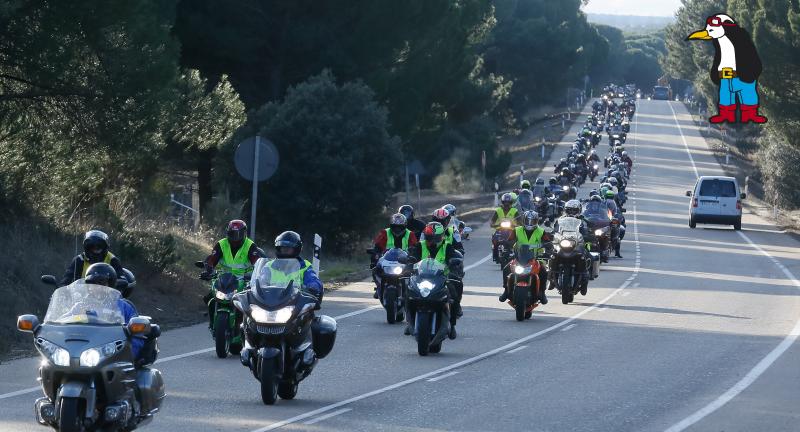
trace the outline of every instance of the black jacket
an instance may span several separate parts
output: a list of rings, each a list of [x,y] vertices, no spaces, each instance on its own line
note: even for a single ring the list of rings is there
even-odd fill
[[[84,255],[80,254],[75,257],[67,267],[63,276],[58,286],[65,286],[70,284],[76,280],[83,278]],[[118,277],[121,277],[123,269],[119,258],[115,256],[110,260],[110,265],[114,268],[117,273]]]

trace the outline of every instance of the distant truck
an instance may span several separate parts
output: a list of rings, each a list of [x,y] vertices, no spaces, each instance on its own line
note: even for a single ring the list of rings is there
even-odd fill
[[[653,100],[672,100],[672,92],[670,87],[664,86],[655,86],[653,89]]]

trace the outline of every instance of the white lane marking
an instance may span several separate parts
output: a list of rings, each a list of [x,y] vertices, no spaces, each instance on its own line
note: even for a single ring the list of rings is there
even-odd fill
[[[631,292],[627,291],[623,293],[622,294],[623,297],[627,297],[627,296],[631,294],[629,293]]]
[[[493,257],[489,254],[475,263],[465,267],[463,271],[467,271],[472,269],[484,263]]]
[[[161,358],[155,362],[156,365],[176,360],[194,356],[207,353],[214,351],[214,348],[206,348],[198,350]],[[38,387],[32,387],[4,394],[0,394],[0,400],[14,397],[36,392],[41,391],[41,387],[37,386]],[[333,317],[334,319],[339,320],[358,315],[376,309],[382,308],[382,305],[375,305]]]
[[[353,410],[350,408],[344,408],[333,412],[316,418],[305,422],[302,424],[308,425],[312,425],[330,418],[343,414]]]
[[[679,123],[675,112],[672,106],[671,100],[668,104],[673,115],[673,118],[680,134],[681,138],[686,150],[694,172],[696,177],[700,177],[695,163],[687,142],[682,131],[682,129]]]
[[[529,346],[525,345],[522,345],[507,352],[507,354],[512,354],[518,352],[527,348]]]
[[[577,326],[577,324],[571,324],[560,331],[564,332],[567,331]]]
[[[638,283],[635,283],[631,286],[634,288],[636,288],[640,286],[640,283],[636,282]],[[628,294],[627,292],[626,294]]]
[[[740,380],[716,399],[688,417],[668,428],[665,432],[680,432],[696,423],[712,413],[730,401],[750,386],[754,382],[793,344],[800,334],[800,320],[799,318],[794,327],[786,337],[771,351],[762,359]],[[759,246],[753,242],[750,238],[740,231],[736,231],[747,243],[773,262],[796,287],[800,288],[800,282],[785,266]]]
[[[457,374],[461,372],[459,371],[451,371],[451,372],[435,377],[431,378],[426,381],[430,382],[434,382],[439,381],[441,380]]]
[[[286,419],[252,431],[253,432],[265,432],[278,429],[289,424],[296,423],[323,413],[378,395],[457,369],[473,364],[511,349],[543,335],[567,326],[583,316],[603,305],[630,285],[630,281],[626,280],[621,286],[602,299],[572,316],[551,326],[497,348],[418,376],[414,377],[359,395]],[[636,206],[633,206],[633,214],[634,242],[638,244],[639,240]],[[636,275],[639,271],[639,265],[633,268]]]

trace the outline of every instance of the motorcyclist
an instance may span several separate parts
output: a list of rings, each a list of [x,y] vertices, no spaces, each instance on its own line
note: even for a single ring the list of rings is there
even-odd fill
[[[118,274],[111,264],[101,262],[90,265],[85,272],[85,283],[95,285],[99,285],[117,289]],[[139,366],[143,364],[149,364],[155,360],[150,358],[157,353],[154,338],[139,336],[131,338],[131,350],[135,365]],[[121,297],[117,301],[117,305],[124,318],[124,323],[127,325],[131,319],[139,315],[133,303]],[[148,343],[152,340],[152,344]]]
[[[600,159],[595,150],[591,150],[587,159],[588,159],[589,163],[595,163],[599,164],[600,160]]]
[[[455,327],[457,318],[463,315],[460,304],[463,293],[463,278],[464,274],[463,263],[463,255],[450,244],[445,241],[445,230],[442,224],[438,222],[429,222],[426,227],[423,234],[423,240],[412,248],[409,255],[418,261],[432,257],[447,267],[448,283],[448,289],[453,302],[450,317],[450,331],[448,335],[449,339],[454,339],[458,336]],[[409,309],[407,326],[405,331],[406,335],[410,335],[415,317],[414,311]]]
[[[204,270],[199,277],[204,280],[211,280],[215,267],[219,266],[223,273],[230,273],[238,277],[242,277],[253,269],[255,262],[262,257],[262,252],[253,241],[247,235],[247,226],[244,221],[236,219],[229,222],[226,228],[226,237],[215,243],[211,253],[204,261]],[[213,305],[210,301],[213,295],[210,288],[209,293],[205,295],[203,299],[208,308],[209,328],[213,327]]]
[[[559,180],[559,181],[562,186],[565,185],[570,185],[574,182],[575,176],[575,174],[571,172],[572,171],[568,168],[563,168],[560,173]]]
[[[418,241],[414,233],[407,229],[405,216],[399,213],[391,215],[389,227],[380,231],[374,239],[374,252],[371,256],[371,268],[375,268],[379,258],[389,249],[398,248],[408,252],[410,247],[416,245]],[[378,288],[380,285],[380,280],[375,272],[373,278],[376,284],[375,291],[373,295],[374,298],[379,298]]]
[[[559,162],[555,165],[554,173],[558,173],[564,168],[568,166],[568,162],[565,158],[561,158]]]
[[[616,218],[619,222],[619,240],[615,246],[615,257],[619,258],[623,258],[620,252],[621,242],[624,237],[626,228],[624,215],[615,200],[615,194],[613,190],[607,189],[604,191],[606,204],[613,218]]]
[[[445,204],[442,208],[448,211],[450,217],[450,221],[449,226],[455,228],[453,229],[460,232],[459,227],[460,220],[456,216],[457,210],[456,206],[452,204]]]
[[[537,178],[532,189],[534,197],[539,197],[544,199],[548,193],[545,183],[544,179],[540,178]]]
[[[585,264],[592,259],[587,247],[591,242],[591,235],[586,222],[581,216],[582,208],[580,201],[576,200],[569,200],[564,207],[564,215],[556,221],[553,229],[555,233],[561,232],[561,225],[565,224],[567,218],[580,220],[579,232],[583,238],[584,244],[579,246],[584,257],[583,261],[579,259],[576,265],[576,270],[591,280],[591,277]],[[556,253],[551,261],[550,269],[558,268],[558,257]],[[550,278],[554,277],[555,272],[550,272]],[[551,280],[550,290],[553,286],[553,281]]]
[[[313,295],[317,300],[317,308],[321,304],[324,292],[322,283],[310,262],[300,257],[302,250],[303,243],[299,234],[293,231],[285,231],[277,236],[274,243],[276,259],[270,261],[265,265],[273,272],[272,279],[275,280],[275,272],[283,273],[282,269],[287,263],[295,260],[299,262],[301,268],[284,275],[287,279],[294,281],[302,287],[305,293]]]
[[[116,274],[123,274],[121,260],[109,251],[110,244],[108,235],[99,230],[91,230],[85,233],[83,243],[83,252],[72,259],[59,283],[59,286],[66,286],[79,279],[85,277],[89,267],[93,264],[98,263],[103,263],[108,264],[115,270]]]
[[[527,245],[533,247],[542,244],[546,239],[547,234],[543,227],[539,226],[539,214],[535,211],[528,211],[523,214],[521,226],[516,227],[510,241],[514,244],[514,250],[517,251],[519,247]],[[547,284],[548,276],[546,266],[540,265],[539,269],[540,293],[540,302],[547,305],[548,301],[545,293]],[[510,262],[503,270],[503,282],[504,292],[500,295],[499,300],[501,303],[507,301],[509,296],[509,289],[507,282],[511,271]],[[536,247],[536,252],[537,256],[543,256],[545,252],[545,247]]]
[[[548,181],[548,190],[550,194],[559,194],[561,190],[560,184],[559,186],[558,184],[558,179],[555,177],[551,177]]]
[[[627,151],[622,151],[621,156],[621,161],[627,165],[629,172],[631,168],[632,170],[633,161],[628,154]]]
[[[415,212],[414,208],[410,205],[406,204],[401,206],[398,210],[398,212],[406,217],[406,224],[407,228],[413,232],[417,239],[420,239],[422,232],[426,226],[425,222],[415,218],[414,216]]]
[[[439,222],[445,229],[445,242],[451,245],[463,255],[465,252],[460,233],[451,225],[451,215],[446,209],[441,208],[434,211],[432,215],[432,222]]]
[[[495,209],[495,212],[492,216],[490,223],[491,228],[496,230],[500,227],[500,223],[505,219],[510,219],[512,223],[512,228],[515,226],[518,219],[518,209],[513,206],[514,202],[512,195],[509,193],[504,193],[501,198],[501,206]],[[496,263],[498,260],[497,244],[493,237],[492,252],[493,259]]]

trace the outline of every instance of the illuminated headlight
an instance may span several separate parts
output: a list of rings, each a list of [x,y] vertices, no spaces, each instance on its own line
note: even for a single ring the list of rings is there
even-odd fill
[[[515,274],[520,275],[527,274],[531,272],[531,266],[521,266],[517,265],[514,269]]]
[[[233,297],[234,293],[232,292],[228,294],[225,293],[220,291],[216,291],[216,295],[215,293],[216,298],[220,300],[227,301],[231,299]]]
[[[294,309],[293,305],[282,308],[275,311],[268,311],[256,305],[251,305],[251,315],[254,320],[259,323],[286,323],[292,316]]]
[[[431,281],[427,280],[424,280],[418,284],[418,286],[420,293],[422,297],[427,297],[435,286]]]
[[[403,270],[403,266],[384,266],[383,269],[386,274],[398,275],[402,274]]]
[[[574,247],[574,243],[573,241],[568,239],[563,239],[565,240],[561,240],[559,244],[561,248],[568,249]]]
[[[598,165],[596,164],[594,164],[593,167],[593,169],[598,169]]]
[[[603,235],[603,230],[599,229],[595,230],[595,236],[599,236]]]
[[[113,355],[117,350],[117,346],[116,342],[111,342],[101,346],[85,350],[81,353],[80,360],[80,366],[85,367],[96,367],[100,362],[102,360]]]
[[[563,192],[564,190],[565,192],[570,190],[569,186],[565,185],[562,188]]]
[[[541,198],[537,196],[536,198],[535,196],[535,201],[538,202],[542,199]]]
[[[504,221],[500,223],[501,228],[511,228],[511,222],[509,221]]]
[[[69,366],[70,362],[70,356],[68,351],[40,337],[37,342],[41,350],[52,363],[58,366]]]

